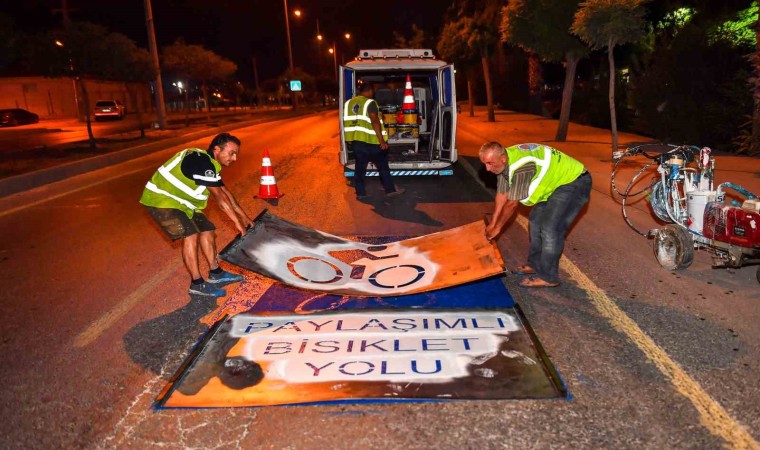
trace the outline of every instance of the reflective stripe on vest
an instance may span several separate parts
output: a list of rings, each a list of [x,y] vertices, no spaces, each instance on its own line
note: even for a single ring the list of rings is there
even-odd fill
[[[145,187],[140,202],[145,205],[160,208],[172,208],[182,210],[188,217],[192,217],[196,210],[201,210],[206,207],[209,194],[208,187],[196,184],[196,180],[217,182],[221,180],[220,173],[221,165],[204,151],[199,149],[187,149],[178,153],[156,171]],[[205,175],[193,175],[193,180],[182,174],[181,163],[192,152],[198,152],[209,157],[215,170],[212,175],[210,169]]]
[[[378,108],[378,119],[380,123],[382,135],[387,137],[387,133],[379,111],[379,107],[375,100],[360,96],[357,96],[346,102],[343,113],[344,129],[344,137],[346,141],[359,141],[374,144],[379,144],[379,140],[373,127],[371,119],[368,114],[368,108],[373,102]],[[361,114],[352,114],[355,104],[360,106]]]
[[[557,188],[573,181],[583,172],[584,168],[583,164],[569,156],[551,147],[538,144],[519,144],[505,149],[509,163],[509,183],[511,184],[516,170],[528,163],[534,163],[536,167],[536,173],[530,183],[527,198],[519,201],[524,204],[530,206],[540,202],[546,201]],[[527,150],[520,146],[532,148]]]

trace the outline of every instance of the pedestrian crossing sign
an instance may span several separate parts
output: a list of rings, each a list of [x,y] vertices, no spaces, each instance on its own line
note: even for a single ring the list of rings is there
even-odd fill
[[[301,85],[301,81],[299,80],[290,80],[290,90],[296,92],[296,91],[300,91],[302,90]]]

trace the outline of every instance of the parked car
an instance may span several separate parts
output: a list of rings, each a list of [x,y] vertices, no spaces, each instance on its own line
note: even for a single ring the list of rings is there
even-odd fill
[[[4,109],[0,110],[0,126],[16,126],[26,124],[39,123],[39,116],[36,114],[20,108],[15,109]]]
[[[123,119],[126,114],[126,107],[120,100],[100,100],[95,104],[94,113],[95,120],[99,120],[103,118],[110,118]]]

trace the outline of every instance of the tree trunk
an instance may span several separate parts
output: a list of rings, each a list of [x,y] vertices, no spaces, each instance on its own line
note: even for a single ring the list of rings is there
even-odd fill
[[[207,85],[204,81],[201,86],[205,104],[206,104],[207,120],[211,120],[211,114],[210,116],[211,109],[210,100],[209,102],[208,87]]]
[[[140,131],[140,138],[145,138],[145,129],[143,121],[142,113],[142,109],[138,100],[136,92],[134,88],[130,87],[130,83],[126,82],[124,84],[130,98],[130,102],[134,105],[136,113],[138,128]]]
[[[750,155],[760,155],[760,17],[755,25],[756,29],[756,50],[751,60],[753,64],[753,76],[754,80],[753,93],[754,105],[752,123],[751,138],[749,152]]]
[[[537,115],[544,115],[543,112],[542,98],[541,91],[543,83],[542,73],[540,60],[537,54],[531,52],[528,56],[529,68],[528,74],[529,84],[529,113]]]
[[[612,142],[612,148],[613,156],[618,150],[618,137],[616,120],[615,101],[615,74],[614,51],[614,42],[611,37],[608,42],[608,58],[610,74],[609,77],[609,103],[611,124]]]
[[[566,65],[566,70],[562,96],[561,110],[558,127],[555,137],[555,141],[562,142],[566,141],[567,135],[573,94],[576,69],[579,61],[578,57],[568,53],[565,55]]]
[[[483,68],[484,76],[487,98],[488,118],[488,122],[495,122],[494,106],[489,67],[488,55],[487,51],[483,51],[481,59],[482,64]]]
[[[189,89],[189,80],[186,80],[184,95],[185,117],[185,126],[186,128],[190,126],[190,120],[189,116],[190,112]]]
[[[469,114],[470,118],[475,116],[474,111],[474,98],[473,93],[472,82],[470,77],[468,77],[467,82],[468,95],[469,107]]]
[[[84,105],[84,112],[85,116],[88,135],[89,147],[93,150],[97,148],[95,139],[92,130],[91,117],[89,97],[84,81],[79,77],[77,77],[77,83],[78,83],[82,93],[82,98]]]

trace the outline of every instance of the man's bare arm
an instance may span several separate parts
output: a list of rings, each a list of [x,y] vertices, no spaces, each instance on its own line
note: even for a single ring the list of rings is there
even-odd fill
[[[226,188],[222,187],[210,187],[208,188],[224,213],[231,219],[237,229],[241,234],[245,234],[245,227],[236,212],[235,208],[240,209],[234,197],[228,196]],[[235,206],[233,206],[233,201]]]
[[[495,199],[494,213],[489,223],[486,228],[486,237],[490,240],[495,239],[500,233],[507,222],[515,212],[518,202],[514,200],[509,200],[507,193],[497,193]]]
[[[372,124],[373,129],[378,137],[379,143],[382,150],[388,150],[388,145],[385,140],[382,134],[382,128],[377,113],[368,113]]]

